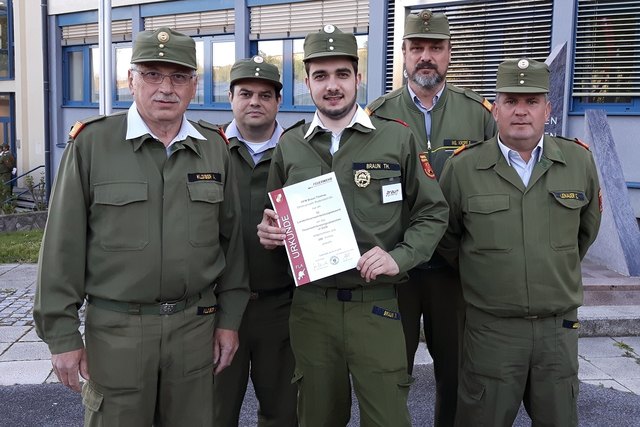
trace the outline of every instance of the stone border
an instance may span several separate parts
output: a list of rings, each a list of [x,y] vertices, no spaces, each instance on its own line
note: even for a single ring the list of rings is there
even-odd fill
[[[27,212],[5,215],[0,215],[0,232],[27,231],[37,229],[44,229],[47,219],[48,211],[37,211],[35,212]]]

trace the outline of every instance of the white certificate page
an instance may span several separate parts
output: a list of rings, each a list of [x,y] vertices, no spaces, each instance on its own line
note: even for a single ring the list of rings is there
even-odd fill
[[[286,229],[285,245],[296,286],[300,286],[356,267],[360,254],[347,211],[334,172],[269,192],[272,204],[279,218],[279,226]]]

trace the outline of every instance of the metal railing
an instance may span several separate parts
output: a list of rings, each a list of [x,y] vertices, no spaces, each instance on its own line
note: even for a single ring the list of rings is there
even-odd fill
[[[0,206],[5,206],[5,205],[14,201],[20,199],[20,197],[28,193],[31,193],[40,190],[44,192],[45,190],[45,182],[41,182],[31,188],[26,189],[18,193],[13,193],[6,199],[0,203]],[[4,186],[11,185],[19,180],[19,179],[28,175],[35,171],[45,167],[45,165],[40,165],[34,168],[3,183]],[[37,209],[37,202],[34,196],[34,201],[33,201]]]

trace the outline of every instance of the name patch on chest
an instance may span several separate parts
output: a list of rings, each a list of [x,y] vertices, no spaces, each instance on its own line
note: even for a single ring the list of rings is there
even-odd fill
[[[396,171],[400,170],[400,165],[391,163],[379,162],[364,162],[362,163],[353,163],[353,170],[385,170]]]
[[[572,200],[578,200],[583,201],[585,200],[585,196],[584,192],[568,191],[554,191],[553,193],[556,198],[558,199],[567,200],[567,199]]]
[[[476,141],[471,140],[453,139],[452,139],[444,139],[443,141],[443,145],[446,146],[454,146],[458,147],[464,145],[470,144]]]
[[[188,182],[209,181],[221,182],[221,173],[211,172],[206,172],[202,173],[188,173]]]

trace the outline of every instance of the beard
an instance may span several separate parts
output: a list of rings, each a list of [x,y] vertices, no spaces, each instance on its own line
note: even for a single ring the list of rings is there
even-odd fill
[[[432,89],[436,87],[441,84],[444,80],[446,76],[446,71],[443,73],[439,73],[436,66],[432,64],[428,63],[419,63],[411,74],[408,75],[408,78],[419,86],[425,89]],[[418,71],[422,69],[430,69],[435,71],[435,75],[429,76],[422,75]]]
[[[348,104],[341,108],[337,109],[331,109],[316,105],[316,107],[320,113],[321,113],[325,116],[334,120],[338,120],[344,118],[348,114],[353,111],[353,108],[356,103],[356,96],[355,95],[351,101]]]

